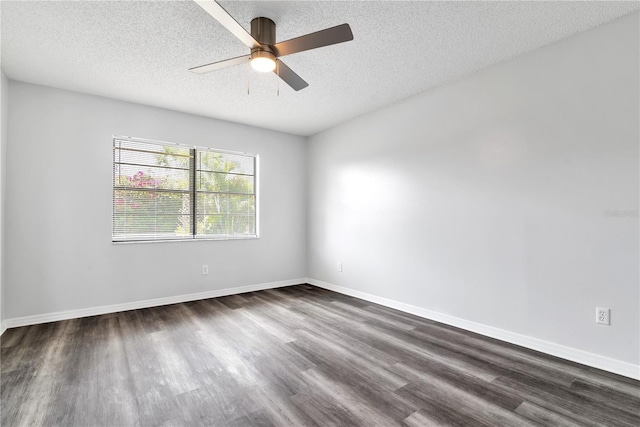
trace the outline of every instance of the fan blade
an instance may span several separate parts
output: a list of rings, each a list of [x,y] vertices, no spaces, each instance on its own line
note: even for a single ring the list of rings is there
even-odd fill
[[[217,62],[205,65],[194,67],[188,70],[195,73],[202,74],[210,72],[216,70],[241,64],[249,61],[251,55],[242,56]]]
[[[277,59],[277,66],[274,72],[286,83],[293,89],[296,91],[298,91],[307,87],[308,83],[299,76],[285,64],[281,60]]]
[[[343,24],[337,26],[278,43],[273,46],[276,56],[283,56],[295,53],[317,48],[353,40],[353,34],[348,24]]]
[[[214,1],[206,0],[193,0],[215,19],[226,28],[246,45],[250,48],[255,48],[260,47],[260,43],[253,38],[230,14],[223,9],[221,5]]]

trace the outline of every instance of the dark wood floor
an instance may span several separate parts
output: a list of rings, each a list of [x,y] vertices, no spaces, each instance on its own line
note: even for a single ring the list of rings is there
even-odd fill
[[[285,288],[7,330],[1,340],[1,425],[124,426],[134,425],[297,426],[381,426],[476,425],[499,426],[524,425],[575,425],[640,426],[640,382],[603,372],[307,285]]]

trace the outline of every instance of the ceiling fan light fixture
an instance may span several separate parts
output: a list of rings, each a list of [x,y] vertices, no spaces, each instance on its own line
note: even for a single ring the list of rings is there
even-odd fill
[[[193,0],[204,10],[228,30],[250,49],[252,53],[196,67],[190,68],[189,71],[200,74],[240,64],[246,64],[247,58],[251,63],[251,67],[260,72],[266,72],[275,71],[278,77],[290,86],[293,90],[298,91],[306,88],[309,84],[287,66],[280,58],[287,55],[319,48],[353,40],[353,34],[348,24],[343,24],[280,42],[276,42],[276,25],[274,21],[265,17],[257,17],[251,20],[251,33],[247,32],[217,1],[203,0]]]
[[[260,51],[256,51],[251,54],[251,67],[255,70],[259,72],[270,72],[274,70],[276,66],[276,59],[275,55],[267,51],[262,50]]]

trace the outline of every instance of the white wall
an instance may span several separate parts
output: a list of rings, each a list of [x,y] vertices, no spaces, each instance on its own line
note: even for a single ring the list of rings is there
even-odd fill
[[[4,213],[5,209],[5,187],[6,181],[5,177],[6,169],[7,127],[8,107],[8,80],[3,72],[0,69],[0,334],[2,331],[2,323],[5,317],[4,302],[4,281],[5,267],[4,258],[5,252],[4,248],[5,244],[4,221],[5,217]]]
[[[309,276],[314,279],[625,362],[639,364],[640,319],[638,194],[639,190],[639,63],[638,14],[634,14],[491,68],[464,79],[362,117],[309,138]],[[595,325],[595,306],[612,308],[612,326]],[[337,262],[343,262],[344,272],[337,272]],[[606,216],[616,209],[623,217]]]
[[[304,205],[306,146],[304,138],[201,117],[13,81],[9,82],[9,143],[7,156],[5,297],[7,301],[5,318],[11,318],[159,298],[305,277],[306,244],[305,240],[306,214]],[[112,177],[112,134],[118,134],[254,153],[260,155],[260,239],[250,240],[182,242],[115,245],[111,243]],[[201,276],[201,264],[209,264],[209,276]]]

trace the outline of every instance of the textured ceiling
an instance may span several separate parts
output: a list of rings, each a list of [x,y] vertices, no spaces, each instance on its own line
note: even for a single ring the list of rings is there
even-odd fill
[[[354,41],[288,56],[283,60],[311,85],[297,93],[282,83],[277,97],[278,81],[275,75],[250,72],[248,64],[200,75],[187,72],[188,68],[249,53],[245,46],[192,1],[4,1],[0,2],[2,68],[9,78],[263,127],[301,135],[309,135],[368,112],[637,10],[639,2],[488,2],[310,1],[220,1],[226,10],[248,30],[250,19],[259,16],[269,17],[277,23],[277,41],[284,40],[346,22],[352,26]]]

